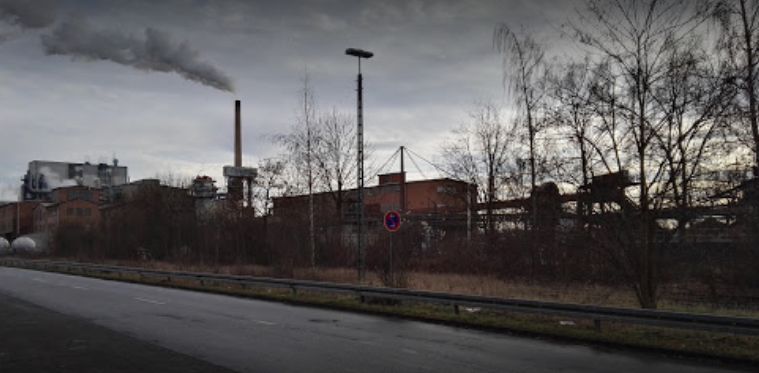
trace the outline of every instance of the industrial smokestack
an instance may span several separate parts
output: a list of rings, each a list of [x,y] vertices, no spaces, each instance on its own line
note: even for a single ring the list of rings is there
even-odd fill
[[[241,137],[241,111],[240,107],[241,105],[240,100],[236,100],[235,103],[235,152],[234,167],[242,167],[242,160]]]

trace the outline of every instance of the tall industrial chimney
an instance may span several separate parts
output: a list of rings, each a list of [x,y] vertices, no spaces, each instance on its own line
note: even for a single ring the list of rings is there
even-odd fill
[[[241,111],[240,107],[241,105],[240,100],[236,100],[235,103],[235,154],[234,167],[242,167],[242,160],[241,137]]]

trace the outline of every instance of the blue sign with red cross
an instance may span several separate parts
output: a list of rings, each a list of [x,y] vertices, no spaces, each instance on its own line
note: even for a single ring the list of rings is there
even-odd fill
[[[384,220],[384,224],[387,230],[391,232],[395,232],[400,228],[401,224],[401,218],[398,212],[394,211],[388,211],[385,215]]]

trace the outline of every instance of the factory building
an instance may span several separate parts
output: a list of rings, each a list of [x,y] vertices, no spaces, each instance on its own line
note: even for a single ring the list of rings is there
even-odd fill
[[[0,203],[0,236],[10,240],[29,234],[33,232],[33,213],[39,202],[34,201],[24,202]]]
[[[24,201],[50,201],[52,190],[60,187],[79,186],[102,189],[105,197],[113,187],[126,184],[128,180],[127,167],[118,165],[118,160],[114,159],[113,164],[99,163],[100,164],[58,162],[37,160],[29,162],[28,169],[22,179],[21,196]]]
[[[380,217],[387,211],[398,211],[405,215],[410,214],[464,214],[476,205],[477,191],[476,185],[462,181],[450,179],[438,179],[406,182],[404,173],[395,173],[379,175],[379,185],[371,187],[364,188],[364,201],[366,214],[370,217]],[[279,217],[306,213],[309,205],[308,200],[308,195],[299,195],[273,198],[273,205],[274,215]],[[314,210],[322,212],[335,210],[335,194],[328,192],[313,194]],[[356,189],[344,190],[344,204],[342,214],[346,218],[355,214],[356,197],[357,193]]]
[[[99,190],[94,188],[78,186],[57,188],[50,194],[51,202],[39,203],[33,213],[34,233],[45,234],[48,239],[52,239],[60,227],[78,226],[88,230],[93,230],[99,228],[100,212],[98,208]]]

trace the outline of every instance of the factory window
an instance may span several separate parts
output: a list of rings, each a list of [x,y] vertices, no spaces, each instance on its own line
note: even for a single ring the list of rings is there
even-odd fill
[[[70,208],[67,208],[67,214],[68,216],[72,216],[74,212],[74,209],[72,207],[68,207]]]
[[[82,216],[83,214],[82,208],[77,208],[76,211],[76,216]]]
[[[90,208],[86,208],[85,210],[84,208],[84,216],[91,216],[91,212],[92,212]]]
[[[453,195],[456,194],[456,189],[455,187],[445,186],[438,186],[437,189],[437,193],[442,194],[449,194]]]

